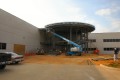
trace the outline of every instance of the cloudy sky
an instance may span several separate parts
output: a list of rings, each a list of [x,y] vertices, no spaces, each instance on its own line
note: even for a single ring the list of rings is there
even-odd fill
[[[0,0],[0,8],[22,19],[29,23],[30,23],[35,26],[40,28],[44,28],[45,25],[58,22],[64,22],[73,21],[89,23],[95,26],[96,28],[97,29],[93,32],[99,33],[100,32],[120,32],[120,0]]]

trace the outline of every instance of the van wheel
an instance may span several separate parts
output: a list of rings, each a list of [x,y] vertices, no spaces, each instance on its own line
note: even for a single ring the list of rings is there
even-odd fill
[[[15,62],[15,64],[18,64],[20,62]]]
[[[6,65],[0,65],[0,69],[5,69]]]

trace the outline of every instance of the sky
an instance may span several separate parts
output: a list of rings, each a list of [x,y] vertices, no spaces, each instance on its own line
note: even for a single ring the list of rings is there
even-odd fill
[[[120,32],[120,0],[0,0],[0,8],[18,17],[23,20],[39,28],[44,28],[46,24],[47,25],[52,23],[63,22],[80,22],[87,23],[91,24],[95,26],[95,33],[108,32]]]

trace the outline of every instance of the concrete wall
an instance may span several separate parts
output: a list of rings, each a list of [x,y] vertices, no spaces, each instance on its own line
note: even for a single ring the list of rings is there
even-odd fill
[[[120,48],[120,42],[104,42],[103,39],[120,39],[120,32],[115,32],[113,33],[93,33],[89,34],[89,39],[96,39],[96,42],[93,42],[89,43],[89,47],[97,47],[100,51],[100,53],[109,53],[107,54],[111,53],[115,53],[112,51],[105,51],[104,48],[113,48],[117,47]]]
[[[36,27],[16,17],[0,9],[0,42],[5,43],[7,43],[7,49],[5,50],[0,50],[1,51],[13,51],[13,48],[14,44],[18,44],[25,45],[25,51],[28,52],[34,51],[38,48],[40,47],[40,36],[39,29]]]

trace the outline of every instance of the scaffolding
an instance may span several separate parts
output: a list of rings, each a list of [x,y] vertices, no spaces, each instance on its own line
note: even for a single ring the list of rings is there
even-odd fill
[[[95,27],[93,25],[85,23],[75,22],[60,22],[62,23],[58,23],[50,24],[45,26],[46,29],[50,29],[51,31],[61,35],[70,40],[82,46],[84,52],[87,53],[88,53],[88,41],[89,41],[88,37],[88,33],[94,31],[95,29]],[[57,38],[51,34],[48,33],[46,34],[47,38],[47,43],[52,44],[48,46],[52,49],[53,48],[58,48],[60,50],[66,51],[64,50],[68,49],[72,47],[72,45],[62,40]]]

